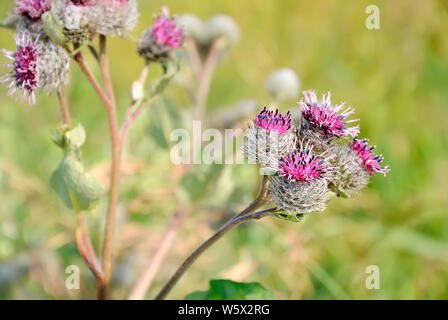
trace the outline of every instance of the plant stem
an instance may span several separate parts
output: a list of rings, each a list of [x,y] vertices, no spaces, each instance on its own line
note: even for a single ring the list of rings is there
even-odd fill
[[[76,205],[74,200],[70,193],[71,200],[74,207],[76,218],[76,225],[75,234],[78,250],[86,264],[92,272],[99,283],[102,281],[102,271],[99,264],[98,259],[93,248],[88,228],[86,217],[84,212],[79,210]],[[62,120],[70,129],[72,127],[70,113],[67,99],[64,91],[62,89],[58,91],[58,99],[60,104]]]
[[[197,81],[199,79],[202,72],[202,64],[201,60],[196,43],[193,37],[189,36],[187,36],[184,41],[184,45],[190,59],[192,70]]]
[[[111,103],[115,109],[115,99],[112,81],[111,80],[108,58],[107,53],[106,38],[104,35],[100,35],[100,51],[99,58],[100,68],[102,72],[104,83],[105,84],[107,93]]]
[[[76,220],[76,229],[75,234],[78,251],[85,262],[96,278],[98,283],[101,283],[103,280],[103,276],[102,271],[99,265],[89,238],[88,243],[85,234],[85,227],[86,225],[84,212],[79,210],[70,191],[69,190],[69,195],[75,212]]]
[[[234,219],[241,216],[254,211],[256,210],[266,203],[267,198],[266,189],[268,179],[268,175],[263,175],[261,179],[259,192],[257,196],[249,206],[247,207],[242,211],[236,215],[235,214]]]
[[[108,118],[111,142],[112,161],[111,165],[110,174],[111,178],[110,183],[110,189],[106,222],[103,244],[102,259],[103,281],[99,289],[98,296],[99,299],[107,299],[109,294],[109,290],[112,273],[112,259],[113,241],[115,225],[116,211],[119,195],[120,168],[121,166],[121,152],[122,148],[118,125],[113,87],[110,75],[109,67],[106,48],[106,37],[100,36],[100,65],[104,81],[108,96],[107,102],[105,105]]]
[[[156,250],[147,266],[145,267],[144,271],[140,277],[137,281],[130,294],[128,300],[141,300],[150,287],[153,280],[157,273],[164,258],[175,238],[177,231],[181,225],[185,214],[179,212],[175,212],[172,217],[164,236],[158,245]]]
[[[215,68],[219,55],[219,51],[220,39],[215,39],[211,47],[203,67],[200,78],[199,83],[194,109],[194,120],[202,120],[205,110],[205,106],[207,98],[211,83],[213,72]]]
[[[105,106],[107,106],[111,104],[108,97],[104,93],[94,76],[85,62],[85,61],[81,52],[77,53],[74,58],[78,63],[81,69],[96,92],[102,102]]]
[[[66,124],[70,129],[72,126],[70,113],[67,98],[64,89],[62,89],[58,91],[58,98],[60,106],[62,119],[65,125]]]
[[[110,131],[112,155],[111,171],[111,177],[108,206],[102,256],[102,271],[103,275],[102,280],[99,285],[98,296],[99,299],[107,299],[109,290],[110,281],[112,273],[112,249],[115,221],[116,208],[119,194],[119,180],[121,160],[121,145],[116,112],[115,102],[108,64],[105,39],[101,38],[100,43],[101,50],[100,55],[100,65],[108,95],[105,94],[87,65],[83,57],[81,51],[75,55],[75,59],[78,63],[104,105],[107,113]]]
[[[186,271],[197,259],[202,253],[210,247],[225,234],[234,227],[238,225],[243,222],[255,219],[260,219],[268,215],[270,215],[278,208],[274,207],[272,208],[250,214],[230,219],[229,221],[220,228],[209,238],[205,241],[198,247],[188,256],[170,279],[155,298],[156,300],[160,300],[164,299]]]

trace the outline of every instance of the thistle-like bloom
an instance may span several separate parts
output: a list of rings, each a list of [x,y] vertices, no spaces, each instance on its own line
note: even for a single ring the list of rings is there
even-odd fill
[[[351,148],[360,158],[365,167],[372,175],[376,172],[383,174],[385,176],[389,170],[389,166],[381,167],[380,164],[382,163],[383,159],[382,155],[377,155],[372,152],[377,146],[368,146],[368,139],[359,140],[356,138],[354,138],[352,143],[349,144]]]
[[[294,150],[294,152],[289,154],[285,157],[281,158],[279,168],[279,174],[290,181],[300,182],[317,180],[324,177],[328,170],[324,165],[325,161],[329,158],[323,158],[323,154],[319,156],[313,153],[313,146],[308,144],[299,151]]]
[[[183,35],[183,29],[176,27],[174,19],[167,16],[163,15],[154,21],[153,28],[153,33],[156,41],[159,43],[172,48],[177,48],[182,45]]]
[[[359,131],[359,126],[347,127],[348,123],[358,121],[359,119],[346,121],[346,118],[355,111],[354,109],[349,107],[344,109],[345,104],[341,103],[333,108],[331,104],[331,96],[330,92],[323,96],[322,102],[318,102],[315,91],[303,91],[304,97],[304,101],[300,101],[300,105],[302,117],[301,136],[305,139],[309,139],[317,146],[325,150],[324,146],[329,144],[337,138],[345,137],[349,135],[355,137]]]
[[[38,74],[37,67],[38,55],[40,48],[38,39],[33,40],[29,34],[24,33],[20,36],[16,36],[15,41],[18,49],[14,52],[3,49],[3,52],[7,58],[11,59],[13,62],[6,67],[12,67],[12,71],[0,79],[4,82],[10,81],[8,95],[13,95],[16,91],[18,89],[23,91],[23,99],[27,96],[30,104],[35,104],[35,91],[38,87]]]
[[[133,30],[137,23],[139,15],[136,0],[97,0],[91,3],[95,4],[91,11],[91,20],[95,34],[96,33],[107,36],[126,36]]]
[[[276,109],[275,114],[273,111],[269,111],[266,107],[255,117],[254,124],[258,127],[269,131],[273,130],[279,133],[283,133],[291,129],[291,115],[289,111],[284,115],[278,112],[278,109]]]
[[[19,0],[16,2],[16,6],[15,10],[17,15],[24,17],[34,22],[39,22],[42,14],[50,10],[51,8],[51,0]]]
[[[169,60],[171,57],[172,50],[181,46],[184,37],[182,29],[176,26],[175,20],[169,16],[169,11],[165,6],[161,15],[155,19],[153,26],[146,29],[140,42],[138,48],[138,53],[149,61],[156,62],[163,62]]]
[[[312,146],[308,141],[306,145],[301,145],[299,150],[287,155],[280,160],[278,167],[279,176],[271,176],[269,190],[273,201],[277,206],[280,209],[298,216],[312,212],[321,211],[326,208],[327,200],[328,183],[327,178],[335,169],[327,166],[327,162],[333,156],[318,155],[314,154]]]
[[[267,110],[266,107],[255,117],[253,127],[249,127],[245,132],[244,153],[250,163],[258,163],[264,168],[276,168],[279,159],[295,149],[296,137],[292,129],[291,116],[289,112],[283,115],[276,110],[275,112]]]
[[[29,33],[21,33],[20,35],[16,35],[15,39],[17,47],[16,51],[3,50],[5,56],[13,61],[9,66],[13,70],[0,80],[4,82],[10,81],[9,88],[9,95],[13,95],[18,89],[23,91],[22,100],[27,96],[30,104],[35,104],[35,91],[39,89],[50,93],[59,89],[66,85],[69,81],[70,63],[70,59],[64,49],[50,41],[44,41],[37,38],[33,38]]]

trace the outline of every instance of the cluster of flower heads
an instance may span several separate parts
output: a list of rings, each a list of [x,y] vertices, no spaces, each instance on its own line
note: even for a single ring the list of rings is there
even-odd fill
[[[254,125],[249,127],[245,134],[244,152],[249,161],[258,163],[269,176],[269,182],[268,190],[272,200],[280,211],[279,216],[299,218],[305,214],[324,210],[332,194],[347,197],[351,197],[366,187],[376,172],[384,175],[389,171],[389,167],[381,167],[383,157],[372,153],[375,147],[369,146],[367,139],[358,140],[359,126],[350,127],[349,123],[359,120],[347,120],[348,116],[354,112],[354,108],[344,108],[344,103],[332,107],[329,93],[323,96],[322,102],[318,102],[315,91],[304,91],[304,98],[300,103],[301,118],[299,123],[292,121],[290,112],[283,115],[277,111],[269,111],[265,108],[254,118]]]
[[[77,48],[95,39],[98,35],[105,36],[126,36],[134,29],[139,16],[136,0],[15,0],[14,11],[7,20],[14,21],[16,51],[3,50],[5,56],[13,62],[7,65],[12,70],[0,80],[8,83],[10,95],[22,91],[20,95],[31,103],[35,103],[35,95],[38,90],[50,93],[60,90],[69,83],[70,69],[70,47]],[[171,58],[171,52],[182,45],[183,31],[177,27],[173,18],[169,17],[169,11],[165,8],[162,15],[155,20],[153,26],[148,28],[139,44],[138,49],[139,54],[149,61],[156,62],[163,62]]]

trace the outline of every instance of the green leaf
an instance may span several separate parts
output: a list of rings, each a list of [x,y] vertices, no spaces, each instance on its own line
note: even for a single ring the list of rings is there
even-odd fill
[[[280,219],[285,220],[292,222],[300,222],[303,220],[304,216],[303,214],[291,214],[285,211],[279,211],[278,213],[277,211],[275,216]]]
[[[174,65],[169,64],[171,65],[165,67],[165,73],[153,83],[152,87],[151,87],[149,96],[150,98],[154,97],[163,93],[163,92],[169,84],[175,75],[179,70],[179,66],[176,62]]]
[[[71,209],[75,208],[78,210],[88,210],[92,208],[105,192],[104,187],[96,180],[84,170],[83,164],[69,155],[61,163],[58,168],[53,174],[51,178],[51,186],[58,194],[63,202]]]
[[[85,143],[86,139],[86,133],[84,127],[80,124],[78,124],[75,128],[67,132],[66,132],[65,136],[66,138],[67,144],[76,148],[79,148]]]
[[[48,37],[55,43],[63,47],[65,47],[67,43],[67,40],[64,34],[63,29],[63,28],[58,21],[53,12],[54,11],[49,11],[42,14],[41,19],[42,28]]]
[[[185,297],[186,300],[250,300],[273,299],[273,293],[265,288],[260,284],[256,282],[246,283],[236,282],[229,280],[210,280],[210,289],[206,291],[196,291],[190,294]]]
[[[66,145],[66,140],[65,135],[69,129],[67,125],[64,124],[58,128],[50,131],[50,138],[56,145],[62,149],[65,149]]]

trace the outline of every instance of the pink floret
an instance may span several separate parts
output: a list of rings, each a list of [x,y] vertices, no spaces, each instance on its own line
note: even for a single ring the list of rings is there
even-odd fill
[[[269,131],[275,131],[279,133],[283,133],[287,131],[291,128],[291,115],[289,111],[284,115],[278,112],[278,108],[275,112],[267,110],[265,106],[264,109],[255,117],[254,123],[257,127],[262,128]]]
[[[352,143],[350,143],[351,149],[357,153],[361,159],[366,169],[373,174],[373,173],[377,172],[385,175],[389,171],[389,167],[382,167],[379,165],[383,162],[383,158],[381,155],[377,155],[372,152],[376,147],[367,145],[368,139],[359,140],[356,138],[354,138]]]
[[[300,151],[295,151],[282,158],[279,165],[279,174],[290,181],[299,182],[304,182],[313,181],[324,177],[328,169],[323,165],[327,159],[322,158],[322,156],[318,156],[313,153],[313,147],[308,145],[302,147]]]
[[[308,90],[303,92],[305,100],[300,102],[302,117],[309,123],[326,134],[337,137],[341,137],[349,135],[355,137],[359,132],[359,126],[351,127],[347,127],[347,123],[358,121],[358,120],[345,121],[347,117],[354,112],[354,108],[347,108],[343,110],[344,103],[338,105],[333,108],[331,106],[331,95],[329,91],[327,95],[323,95],[322,103],[318,102],[315,91]]]

